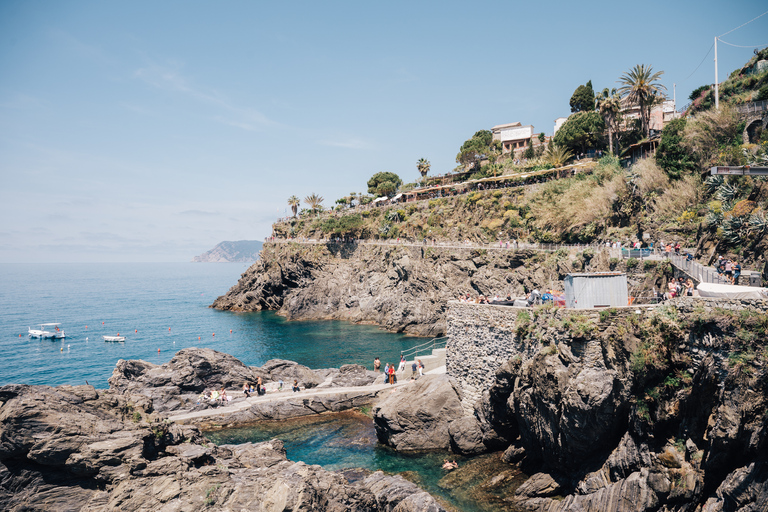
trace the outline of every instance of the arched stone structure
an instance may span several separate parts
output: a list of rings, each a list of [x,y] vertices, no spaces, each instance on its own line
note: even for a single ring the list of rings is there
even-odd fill
[[[758,113],[747,116],[745,120],[746,122],[743,134],[743,144],[754,143],[758,141],[760,133],[768,128],[768,112]]]

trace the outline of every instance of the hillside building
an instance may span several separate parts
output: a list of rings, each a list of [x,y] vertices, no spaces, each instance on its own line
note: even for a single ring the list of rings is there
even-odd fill
[[[522,126],[520,122],[516,122],[492,127],[493,140],[499,140],[502,144],[502,153],[505,154],[511,153],[517,150],[524,150],[533,137],[534,129],[533,125]]]

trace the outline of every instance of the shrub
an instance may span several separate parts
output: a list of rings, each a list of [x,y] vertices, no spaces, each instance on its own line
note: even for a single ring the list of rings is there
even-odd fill
[[[632,269],[638,266],[639,264],[639,259],[629,257],[626,261],[626,265],[627,269]]]

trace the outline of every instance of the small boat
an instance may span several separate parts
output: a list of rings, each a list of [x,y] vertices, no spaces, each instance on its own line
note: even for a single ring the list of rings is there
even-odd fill
[[[44,323],[40,325],[40,329],[32,329],[28,326],[28,335],[30,338],[51,339],[64,339],[66,336],[63,330],[59,328],[60,323]]]
[[[124,342],[125,340],[125,336],[118,336],[120,335],[114,336],[110,336],[104,335],[103,338],[105,342]]]

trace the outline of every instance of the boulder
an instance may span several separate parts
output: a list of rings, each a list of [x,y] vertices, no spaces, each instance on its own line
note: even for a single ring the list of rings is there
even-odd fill
[[[455,420],[449,423],[449,428],[450,444],[452,451],[465,455],[472,455],[484,452],[486,448],[483,442],[483,433],[481,429],[479,421],[473,416],[467,416]]]
[[[267,374],[269,380],[274,381],[282,380],[286,384],[292,385],[294,380],[297,380],[300,387],[309,388],[315,387],[322,383],[324,379],[309,368],[292,361],[277,359],[273,359],[266,362],[260,369]]]
[[[434,449],[446,449],[450,446],[449,423],[463,415],[459,392],[455,380],[445,375],[426,375],[409,385],[394,389],[392,393],[372,409],[374,424],[379,441],[400,451]]]
[[[353,364],[348,364],[340,367],[338,374],[334,375],[331,381],[331,386],[336,387],[361,386],[372,384],[379,375],[377,372],[369,371],[365,366]]]

